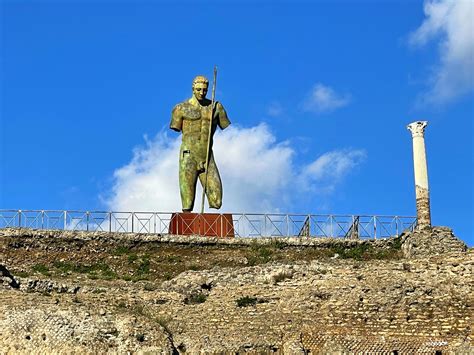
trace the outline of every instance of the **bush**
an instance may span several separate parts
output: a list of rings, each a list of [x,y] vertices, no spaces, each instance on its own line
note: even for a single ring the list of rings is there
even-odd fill
[[[185,298],[184,302],[186,303],[184,304],[199,304],[204,303],[207,299],[208,296],[202,293],[194,293]]]
[[[236,301],[238,307],[242,307],[253,306],[257,304],[258,303],[258,299],[254,297],[245,296],[238,299]]]

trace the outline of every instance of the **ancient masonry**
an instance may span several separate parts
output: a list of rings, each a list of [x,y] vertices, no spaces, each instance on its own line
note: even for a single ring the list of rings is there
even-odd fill
[[[319,238],[264,238],[257,240],[241,238],[227,239],[122,233],[57,231],[16,229],[0,230],[0,354],[59,353],[91,354],[96,353],[187,354],[205,353],[348,354],[473,354],[473,327],[474,253],[446,227],[432,227],[404,233],[401,237],[382,240],[362,240]]]

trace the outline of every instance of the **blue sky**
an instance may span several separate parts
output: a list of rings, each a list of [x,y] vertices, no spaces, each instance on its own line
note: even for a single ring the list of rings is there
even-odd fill
[[[87,1],[81,2],[1,1],[1,14],[0,209],[167,210],[181,208],[177,187],[177,154],[180,136],[168,129],[171,107],[191,95],[191,80],[200,73],[211,77],[214,64],[219,68],[217,98],[223,103],[233,124],[228,130],[216,133],[216,159],[224,181],[224,210],[262,212],[274,211],[306,213],[416,215],[411,136],[405,125],[416,120],[427,120],[426,141],[433,224],[452,226],[456,234],[473,246],[473,124],[474,52],[473,3],[469,1],[370,1],[256,2],[225,2]]]

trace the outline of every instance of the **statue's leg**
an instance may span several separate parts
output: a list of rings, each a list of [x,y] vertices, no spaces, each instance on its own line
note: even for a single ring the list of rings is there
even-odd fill
[[[188,212],[192,211],[194,205],[195,193],[198,172],[197,171],[197,164],[195,160],[192,156],[189,150],[181,150],[180,155],[179,179],[181,199],[182,201],[182,208],[183,212]]]
[[[207,179],[207,189],[206,193],[208,201],[210,208],[219,209],[222,204],[222,185],[220,176],[212,153],[209,160],[208,173],[209,175]],[[201,184],[204,185],[205,174],[200,174],[199,179],[200,177]]]

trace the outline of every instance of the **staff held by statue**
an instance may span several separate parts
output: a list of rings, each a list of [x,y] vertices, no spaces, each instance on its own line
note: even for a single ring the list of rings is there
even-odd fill
[[[204,172],[205,176],[204,181],[202,194],[201,213],[202,215],[204,212],[205,196],[207,187],[208,173],[209,158],[210,150],[210,146],[212,131],[212,125],[214,112],[215,98],[215,93],[217,82],[217,66],[214,66],[213,81],[212,93],[211,100],[211,105],[209,121],[209,129],[207,145],[206,154],[206,159],[205,163]]]

